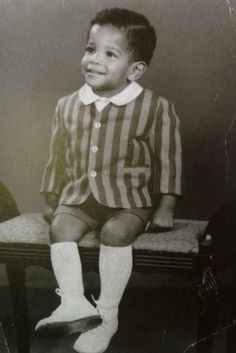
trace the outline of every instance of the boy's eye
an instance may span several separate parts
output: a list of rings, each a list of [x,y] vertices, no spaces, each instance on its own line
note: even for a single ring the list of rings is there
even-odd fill
[[[108,57],[117,57],[117,56],[114,52],[110,51],[107,51],[106,53]]]
[[[95,50],[95,48],[90,46],[87,46],[85,49],[85,51],[89,53],[93,53]]]

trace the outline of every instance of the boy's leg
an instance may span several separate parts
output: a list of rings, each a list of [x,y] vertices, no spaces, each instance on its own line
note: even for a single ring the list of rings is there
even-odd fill
[[[59,287],[56,292],[61,298],[61,305],[48,317],[39,321],[35,329],[39,335],[60,335],[72,333],[78,331],[83,331],[91,327],[97,326],[101,321],[97,311],[84,296],[84,290],[82,278],[82,271],[80,257],[77,245],[77,241],[87,232],[90,230],[88,225],[82,220],[69,214],[58,214],[54,219],[50,229],[51,243],[51,261],[55,276]]]
[[[135,239],[145,228],[145,222],[136,215],[131,213],[126,213],[122,212],[107,222],[104,226],[101,232],[101,242],[99,262],[99,266],[101,285],[101,291],[97,306],[99,312],[103,321],[101,325],[94,329],[81,335],[74,344],[75,351],[82,353],[101,353],[106,350],[112,337],[118,329],[118,307],[131,274],[132,268],[132,244]],[[146,222],[150,215],[150,211],[146,218]]]

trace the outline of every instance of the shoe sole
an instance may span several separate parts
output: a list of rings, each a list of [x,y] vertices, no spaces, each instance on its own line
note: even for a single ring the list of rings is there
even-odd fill
[[[72,334],[76,332],[80,332],[82,333],[94,328],[101,324],[102,320],[99,316],[91,316],[89,317],[81,318],[81,319],[68,322],[68,321],[57,322],[53,322],[42,325],[35,331],[36,335],[42,337],[56,337],[68,335]]]
[[[77,350],[73,347],[74,352],[79,353],[91,353],[89,351],[85,352],[86,351]],[[95,352],[98,353],[104,353],[108,347],[104,350],[98,351]]]
[[[108,344],[105,349],[103,348],[102,350],[94,352],[92,353],[104,353],[108,348],[113,338],[117,331],[117,329],[112,336]],[[77,353],[91,353],[91,351],[87,351],[77,350],[75,346],[75,345],[74,343],[73,350]]]

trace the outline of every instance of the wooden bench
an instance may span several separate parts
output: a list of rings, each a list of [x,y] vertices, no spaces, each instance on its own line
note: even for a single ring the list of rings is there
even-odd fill
[[[29,213],[20,215],[4,222],[0,223],[0,262],[6,265],[10,288],[15,314],[15,325],[17,329],[18,345],[18,353],[30,353],[29,324],[27,305],[25,275],[25,271],[28,266],[36,265],[51,268],[48,235],[48,226],[39,213]],[[209,263],[209,258],[208,245],[201,241],[201,237],[207,221],[183,220],[176,220],[174,230],[167,233],[144,233],[140,235],[133,245],[133,256],[134,266],[133,270],[143,274],[158,273],[165,273],[178,275],[192,281],[201,276],[203,270]],[[97,270],[99,247],[99,234],[96,232],[91,232],[86,235],[79,244],[83,270]]]

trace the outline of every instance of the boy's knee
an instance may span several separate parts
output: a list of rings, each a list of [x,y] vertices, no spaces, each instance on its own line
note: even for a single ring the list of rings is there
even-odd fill
[[[118,223],[111,219],[104,225],[101,231],[100,237],[101,239],[101,243],[105,245],[112,246],[118,246],[116,247],[129,245],[132,241],[123,229],[125,227],[118,227]]]
[[[127,214],[121,214],[123,215],[116,216],[112,218],[107,222],[106,222],[101,231],[100,237],[101,239],[101,243],[105,245],[117,247],[122,246],[127,246],[133,243],[138,234],[142,231],[142,224],[140,224],[139,219],[137,223],[135,219],[131,219]]]
[[[51,243],[59,242],[72,241],[79,241],[82,236],[88,231],[87,226],[84,222],[70,215],[64,214],[59,214],[54,217],[50,226],[49,231],[50,239]]]

